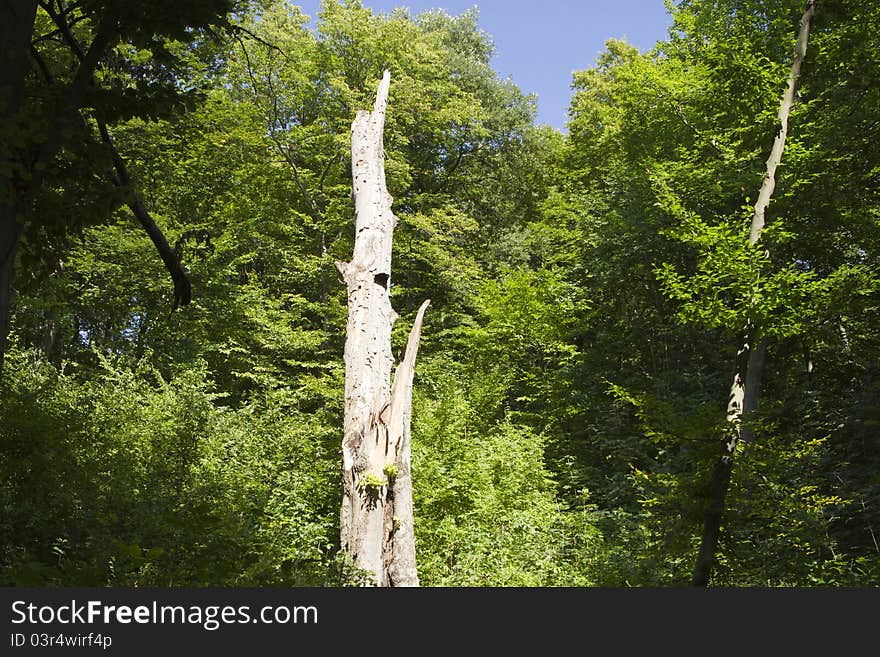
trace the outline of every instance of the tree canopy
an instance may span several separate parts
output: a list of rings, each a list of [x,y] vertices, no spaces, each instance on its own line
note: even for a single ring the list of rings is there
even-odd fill
[[[668,3],[674,21],[667,38],[648,53],[611,39],[596,64],[574,73],[567,133],[536,125],[535,100],[491,69],[492,38],[480,27],[478,11],[378,14],[355,1],[325,1],[313,24],[293,2],[190,1],[149,5],[108,2],[37,2],[15,106],[6,105],[0,126],[2,194],[21,233],[10,265],[9,324],[0,388],[0,585],[342,585],[356,583],[338,554],[346,288],[333,263],[349,259],[354,240],[349,128],[357,110],[370,106],[384,69],[392,75],[384,138],[387,183],[397,217],[391,299],[400,317],[391,339],[398,359],[420,303],[429,297],[413,390],[412,469],[418,577],[427,586],[677,586],[691,583],[742,326],[756,320],[767,343],[759,405],[742,419],[755,438],[737,448],[711,583],[722,586],[880,585],[880,139],[880,7],[858,0],[818,3],[762,239],[750,244],[750,223],[793,58],[803,0],[682,0]]]

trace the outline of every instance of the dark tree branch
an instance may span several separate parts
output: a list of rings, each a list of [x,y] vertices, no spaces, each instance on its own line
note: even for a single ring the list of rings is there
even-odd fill
[[[118,36],[116,33],[118,21],[114,7],[110,4],[98,25],[95,36],[87,52],[83,53],[81,49],[75,50],[78,55],[82,53],[80,64],[69,89],[67,96],[57,109],[48,137],[40,147],[34,166],[34,171],[27,190],[27,199],[32,198],[40,186],[49,163],[61,147],[65,128],[68,121],[80,107],[87,88],[93,83],[93,74],[102,56]],[[62,21],[60,25],[56,24],[63,32],[67,25]],[[40,5],[46,8],[45,2]]]
[[[302,181],[297,165],[282,143],[276,138],[272,136],[272,140],[279,152],[291,168],[295,183],[301,195],[310,209],[313,219],[319,222],[323,219],[322,215]]]
[[[322,172],[317,186],[319,192],[322,192],[325,179],[333,163],[336,159],[332,154],[328,159],[328,160]]]
[[[268,42],[241,25],[230,24],[226,27],[234,37],[241,43],[241,40],[237,33],[241,32],[245,34],[250,38],[270,50],[274,50],[281,54],[285,59],[289,59],[288,55],[281,48],[274,44]]]
[[[172,278],[174,289],[174,300],[172,306],[172,312],[179,306],[188,305],[191,300],[191,284],[183,269],[179,256],[171,247],[135,189],[126,165],[111,137],[105,123],[97,121],[103,143],[109,148],[116,174],[111,173],[110,177],[114,185],[128,191],[127,205],[151,239]],[[87,55],[71,31],[64,11],[54,12],[50,3],[41,3],[57,26],[60,33],[70,48],[81,62],[81,69],[85,62]],[[53,81],[45,62],[32,46],[31,53],[49,83]],[[91,132],[83,115],[77,111],[82,125],[87,133]],[[94,84],[90,76],[89,84]]]
[[[57,36],[63,36],[61,29],[56,29],[36,37],[32,41],[33,45],[46,41],[54,40]],[[89,17],[85,15],[74,17],[68,21],[68,25],[72,28],[77,24],[89,18]]]
[[[269,95],[272,102],[271,116],[267,117],[270,123],[269,135],[278,152],[291,168],[295,184],[303,199],[306,203],[314,220],[318,222],[323,221],[323,216],[307,189],[303,181],[296,163],[281,141],[275,135],[275,127],[283,125],[280,120],[280,115],[277,103],[277,96],[274,91],[270,76],[267,82]],[[232,34],[240,46],[245,59],[245,67],[256,96],[259,85],[254,74],[252,65],[246,45],[238,34]]]
[[[183,270],[180,258],[170,246],[163,233],[154,220],[141,199],[133,187],[130,175],[123,159],[116,148],[105,124],[99,120],[98,125],[102,140],[109,149],[112,157],[116,174],[113,178],[114,184],[121,188],[127,188],[129,192],[129,197],[126,204],[138,220],[153,242],[173,280],[174,286],[174,301],[172,307],[172,312],[179,306],[183,306],[189,304],[191,300],[191,284],[186,274]]]
[[[30,54],[36,63],[47,83],[50,85],[54,84],[54,79],[45,61],[33,45],[30,48]]]
[[[81,45],[74,36],[71,30],[74,23],[67,20],[68,13],[61,9],[59,4],[59,10],[57,13],[52,7],[51,2],[42,2],[41,0],[40,4],[55,24],[57,29],[54,33],[60,34],[81,63],[85,58],[86,53]]]

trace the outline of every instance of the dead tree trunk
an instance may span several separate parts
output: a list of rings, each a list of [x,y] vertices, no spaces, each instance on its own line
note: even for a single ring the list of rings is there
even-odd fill
[[[753,438],[751,430],[742,423],[744,416],[757,408],[767,340],[760,335],[760,326],[750,317],[743,333],[743,340],[734,364],[734,374],[728,402],[726,433],[722,441],[721,454],[715,466],[709,488],[709,502],[692,582],[694,586],[708,586],[714,565],[723,514],[735,455],[739,444],[750,442]],[[765,224],[765,213],[774,192],[776,170],[781,161],[788,131],[788,123],[802,63],[806,55],[809,33],[816,6],[815,0],[809,0],[800,21],[795,53],[787,86],[780,103],[777,130],[753,213],[749,241],[752,246],[759,241]]]
[[[418,586],[415,558],[410,463],[410,414],[413,373],[423,317],[429,301],[425,301],[419,309],[401,362],[391,387],[391,331],[397,316],[390,304],[390,280],[393,231],[398,220],[391,210],[392,199],[387,190],[384,171],[383,132],[391,74],[386,70],[379,86],[373,111],[359,111],[352,125],[351,136],[353,191],[355,203],[355,241],[353,257],[349,263],[336,262],[348,290],[348,315],[345,350],[345,406],[343,450],[343,498],[340,516],[341,548],[356,570],[367,573],[371,584],[378,586]]]

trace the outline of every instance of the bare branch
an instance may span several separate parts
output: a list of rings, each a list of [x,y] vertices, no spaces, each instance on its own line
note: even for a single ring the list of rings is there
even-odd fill
[[[276,45],[268,42],[241,25],[231,24],[226,27],[241,43],[241,39],[235,34],[239,32],[246,34],[250,38],[270,50],[274,50],[281,54],[285,59],[289,59],[289,58],[285,51]]]
[[[272,104],[271,115],[267,117],[270,124],[269,137],[284,160],[291,168],[295,184],[300,194],[308,207],[313,219],[317,222],[323,221],[323,215],[311,196],[303,181],[297,164],[280,139],[275,135],[275,126],[283,127],[280,118],[280,113],[278,107],[278,101],[270,75],[267,79],[266,84],[268,88],[268,93]],[[245,59],[245,67],[256,96],[260,86],[256,78],[247,48],[243,41],[238,34],[233,34],[241,49]],[[322,174],[321,183],[323,183],[324,176]]]

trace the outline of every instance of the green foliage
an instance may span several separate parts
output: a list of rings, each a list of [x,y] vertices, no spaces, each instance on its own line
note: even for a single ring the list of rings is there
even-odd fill
[[[709,494],[706,488],[724,418],[729,373],[744,325],[757,325],[769,342],[759,411],[745,418],[757,440],[738,458],[722,532],[718,583],[732,585],[790,585],[876,583],[876,571],[863,565],[873,543],[868,533],[840,532],[846,490],[859,490],[854,498],[873,498],[876,488],[860,474],[870,461],[860,447],[864,435],[856,429],[876,391],[873,357],[876,331],[859,332],[867,351],[856,356],[839,319],[855,313],[863,330],[876,314],[876,272],[873,221],[877,200],[861,181],[877,165],[876,148],[863,142],[862,94],[857,81],[869,65],[862,57],[879,15],[854,1],[819,7],[766,226],[755,246],[748,243],[752,207],[776,127],[776,111],[790,65],[794,33],[803,3],[726,2],[686,0],[670,5],[675,20],[669,39],[647,55],[612,41],[594,69],[575,74],[565,192],[585,209],[569,209],[581,232],[582,265],[567,270],[586,286],[592,312],[582,375],[606,381],[607,401],[602,403],[602,385],[583,385],[585,404],[569,432],[586,443],[582,448],[558,450],[572,481],[590,486],[594,499],[613,513],[599,523],[610,545],[603,571],[614,583],[683,584],[689,581]],[[860,455],[858,465],[832,476],[833,462],[851,449]],[[851,366],[861,373],[843,374]]]
[[[377,494],[380,489],[388,485],[388,480],[373,473],[366,473],[358,482],[358,487],[363,489],[369,493],[367,494]]]
[[[761,182],[802,2],[684,0],[670,5],[675,21],[668,39],[648,54],[613,39],[592,69],[575,73],[568,135],[534,126],[535,101],[491,71],[492,43],[475,12],[377,15],[357,2],[325,2],[313,30],[297,7],[272,1],[239,6],[222,33],[203,30],[226,2],[183,3],[194,30],[181,32],[161,15],[137,27],[138,9],[120,19],[123,38],[97,72],[84,117],[108,121],[138,190],[193,281],[193,302],[172,314],[168,278],[147,237],[107,185],[108,152],[75,127],[50,165],[16,263],[12,342],[0,389],[0,585],[361,585],[368,581],[338,550],[346,297],[333,263],[350,257],[353,233],[348,134],[355,110],[369,106],[383,68],[393,73],[385,136],[387,178],[397,216],[391,293],[395,309],[405,318],[430,297],[415,376],[412,428],[412,471],[418,568],[422,584],[437,586],[677,586],[691,581],[740,330],[753,321],[769,341],[759,410],[743,419],[757,439],[737,454],[714,582],[734,586],[877,585],[879,383],[880,227],[877,40],[880,11],[870,3],[846,0],[819,9],[766,228],[757,244],[748,244],[753,197]],[[49,112],[69,84],[75,56],[52,37],[40,42],[55,86],[28,73],[27,123],[5,116],[2,136],[17,149],[45,137]],[[393,462],[359,482],[376,495],[398,475]],[[87,3],[75,34],[88,43],[103,4]],[[394,352],[404,349],[409,322],[400,320],[393,333]],[[28,175],[20,163],[3,161],[4,175]],[[47,15],[39,14],[36,34],[52,32]]]
[[[6,584],[152,585],[197,584],[317,583],[324,579],[335,536],[324,512],[335,502],[329,468],[301,468],[296,464],[320,462],[326,438],[292,420],[283,399],[266,400],[258,416],[251,407],[235,411],[217,404],[220,398],[205,379],[205,369],[189,369],[167,382],[144,360],[131,370],[101,356],[101,379],[83,379],[72,365],[61,372],[33,358],[33,353],[13,351],[10,370],[17,374],[5,378],[2,408],[4,537],[2,552]]]
[[[415,407],[420,409],[413,426],[413,471],[420,474],[414,478],[414,498],[418,546],[434,546],[419,553],[419,572],[424,584],[436,586],[507,586],[585,585],[592,582],[591,567],[601,540],[593,525],[593,508],[584,498],[570,508],[556,500],[555,484],[543,456],[545,439],[528,428],[505,419],[485,424],[485,406],[488,401],[478,389],[461,390],[462,376],[453,371],[450,363],[432,363],[423,368]]]
[[[4,488],[4,508],[19,509],[4,518],[3,560],[10,583],[235,584],[358,583],[358,573],[336,555],[339,496],[338,468],[345,302],[332,261],[349,257],[353,240],[347,139],[353,111],[371,103],[376,79],[389,66],[393,79],[385,138],[389,184],[400,219],[396,237],[394,304],[404,314],[430,296],[433,306],[419,367],[431,368],[435,353],[448,353],[447,336],[480,356],[469,372],[469,382],[508,406],[542,394],[527,358],[542,352],[547,362],[566,359],[565,314],[577,296],[552,274],[511,273],[501,289],[485,273],[529,264],[539,243],[528,234],[553,173],[545,167],[560,147],[560,136],[531,127],[535,103],[490,71],[491,40],[477,27],[477,14],[379,17],[356,4],[326,3],[315,32],[307,28],[298,9],[270,1],[256,14],[240,13],[242,30],[222,42],[164,43],[184,87],[199,90],[173,113],[134,112],[130,101],[146,94],[133,80],[101,68],[98,82],[121,87],[119,95],[102,99],[103,118],[115,120],[114,137],[155,219],[179,253],[193,284],[193,303],[172,315],[164,271],[141,229],[113,204],[103,211],[104,222],[58,243],[59,261],[47,260],[47,274],[19,279],[13,327],[21,345],[40,345],[39,350],[15,349],[3,399],[4,441],[30,450],[7,449],[7,481],[57,481],[51,499],[19,504],[25,485]],[[589,557],[555,534],[562,532],[585,545],[596,541],[585,504],[571,510],[555,501],[541,441],[527,426],[507,425],[500,415],[483,427],[494,446],[516,443],[514,471],[502,477],[499,463],[482,473],[473,460],[451,465],[451,480],[473,477],[488,494],[472,536],[488,552],[468,565],[467,578],[478,584],[477,569],[496,563],[500,571],[491,581],[558,582],[586,581],[585,566],[568,576],[553,554],[577,563]],[[510,555],[493,560],[487,550],[502,533],[492,520],[500,505],[517,500],[508,520],[525,537],[539,526],[539,536],[509,550],[532,564],[521,577]],[[160,51],[133,38],[117,46],[115,55],[132,67],[152,67]],[[493,381],[507,378],[495,360],[521,348],[517,377],[493,392]],[[415,528],[426,565],[446,544],[431,546],[432,524]],[[360,482],[377,491],[397,474],[392,465]],[[529,300],[510,325],[503,308],[525,294]],[[70,478],[59,451],[71,454],[78,475]],[[60,195],[45,211],[55,217],[68,200]],[[513,341],[505,355],[485,337]],[[530,326],[530,311],[547,314],[543,326]],[[442,504],[430,504],[430,514],[443,513]],[[438,583],[460,581],[426,574]],[[487,187],[486,175],[504,182]],[[82,193],[64,183],[62,193]]]

